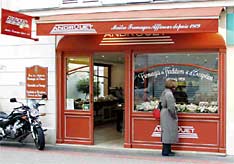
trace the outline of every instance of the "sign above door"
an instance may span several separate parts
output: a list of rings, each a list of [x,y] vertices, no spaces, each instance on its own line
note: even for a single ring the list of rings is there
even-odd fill
[[[39,21],[37,21],[37,35],[63,35],[86,34],[137,34],[141,33],[146,34],[152,34],[156,33],[161,34],[189,33],[205,33],[209,32],[216,33],[218,32],[218,22],[219,16],[222,10],[222,7],[213,7],[209,8],[196,8],[174,9],[143,10],[137,11],[137,15],[135,11],[130,11],[99,13],[94,13],[58,15],[53,16],[41,17]]]

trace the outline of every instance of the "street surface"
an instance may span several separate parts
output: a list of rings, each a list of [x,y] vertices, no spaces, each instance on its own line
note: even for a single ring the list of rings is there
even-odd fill
[[[159,150],[154,150],[156,151],[142,149],[140,150],[119,149],[117,150],[101,148],[96,148],[89,146],[81,146],[53,145],[46,145],[46,150],[42,151],[37,150],[32,144],[24,144],[1,142],[0,145],[0,164],[132,164],[195,164],[234,164],[234,156],[224,156],[216,154],[195,153],[181,152],[175,152],[177,153],[175,157],[162,157]]]

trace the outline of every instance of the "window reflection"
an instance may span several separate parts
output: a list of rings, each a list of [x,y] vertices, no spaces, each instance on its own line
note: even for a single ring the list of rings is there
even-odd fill
[[[134,89],[134,102],[136,111],[149,111],[153,110],[158,103],[161,94],[164,88],[164,83],[166,79],[171,78],[177,81],[178,86],[174,94],[179,112],[213,113],[218,113],[218,53],[189,53],[185,54],[169,53],[163,54],[135,54]]]
[[[66,97],[67,103],[67,109],[70,110],[75,110],[73,109],[82,110],[89,110],[89,91],[90,77],[89,58],[87,57],[79,57],[77,58],[68,58],[67,61],[67,70],[66,75],[67,73],[67,99]]]

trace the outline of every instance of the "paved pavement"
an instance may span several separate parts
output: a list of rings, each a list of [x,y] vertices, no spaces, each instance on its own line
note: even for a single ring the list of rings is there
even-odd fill
[[[3,164],[75,164],[73,163],[82,164],[103,164],[107,163],[116,164],[127,164],[131,163],[138,164],[198,164],[234,164],[234,156],[226,156],[218,154],[196,153],[178,151],[174,157],[162,157],[159,150],[137,149],[115,148],[114,149],[101,147],[88,146],[66,145],[46,145],[46,149],[43,151],[39,151],[31,144],[23,144],[4,142],[0,144],[0,163]]]

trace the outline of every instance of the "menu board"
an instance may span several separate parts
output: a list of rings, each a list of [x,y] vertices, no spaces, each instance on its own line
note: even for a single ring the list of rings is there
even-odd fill
[[[43,67],[36,65],[35,66],[29,67],[26,68],[26,98],[29,99],[41,99],[42,95],[44,94],[48,95],[48,69],[47,67]]]

